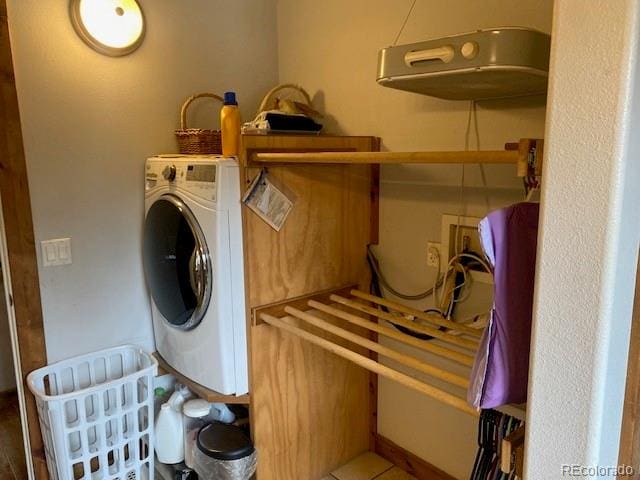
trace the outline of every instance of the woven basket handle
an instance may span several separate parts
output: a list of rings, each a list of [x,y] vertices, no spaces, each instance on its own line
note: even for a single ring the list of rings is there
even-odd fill
[[[307,105],[311,107],[312,105],[311,99],[308,93],[301,86],[294,84],[281,84],[271,89],[265,96],[262,101],[258,110],[258,114],[268,109],[270,101],[271,101],[274,94],[281,90],[286,89],[294,89],[299,91],[304,97],[307,103]]]
[[[208,97],[213,98],[218,100],[222,103],[224,103],[224,99],[220,96],[212,93],[200,93],[191,96],[187,98],[182,106],[180,115],[181,127],[182,130],[187,130],[186,123],[187,110],[193,101],[199,98]]]

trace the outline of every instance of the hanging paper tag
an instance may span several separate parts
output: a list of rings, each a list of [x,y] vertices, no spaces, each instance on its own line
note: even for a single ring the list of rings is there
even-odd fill
[[[274,183],[269,177],[267,172],[264,168],[260,174],[256,177],[243,197],[243,203],[246,205],[268,224],[278,232],[284,224],[289,213],[293,207],[293,201],[279,188]]]

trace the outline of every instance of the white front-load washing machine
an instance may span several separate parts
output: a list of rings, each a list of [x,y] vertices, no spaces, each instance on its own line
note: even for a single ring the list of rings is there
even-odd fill
[[[145,216],[143,253],[145,273],[151,299],[156,349],[166,362],[183,375],[204,386],[220,393],[241,395],[248,392],[248,379],[240,186],[238,161],[234,158],[214,156],[163,155],[149,158],[146,163],[145,188]]]

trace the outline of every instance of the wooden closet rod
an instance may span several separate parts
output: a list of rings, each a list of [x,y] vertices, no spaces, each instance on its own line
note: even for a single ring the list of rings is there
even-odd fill
[[[297,164],[301,163],[310,164],[437,164],[516,164],[519,158],[519,151],[497,151],[407,152],[303,152],[299,153],[273,152],[253,153],[252,160],[257,163]]]
[[[248,160],[255,166],[263,165],[330,164],[513,164],[517,165],[517,175],[523,177],[529,175],[529,162],[531,153],[535,153],[534,167],[536,176],[541,174],[543,141],[534,139],[521,139],[518,143],[505,143],[505,150],[487,151],[450,151],[428,152],[364,152],[342,151],[280,152],[253,152]]]
[[[381,364],[372,359],[348,349],[284,321],[293,317],[285,317],[281,319],[262,312],[259,317],[265,322],[273,326],[296,336],[346,359],[368,370],[397,382],[469,414],[478,417],[478,412],[468,404],[464,399],[420,381],[412,377]]]

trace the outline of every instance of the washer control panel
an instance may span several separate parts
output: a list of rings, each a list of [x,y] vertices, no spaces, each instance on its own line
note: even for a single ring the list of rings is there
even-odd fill
[[[216,180],[217,165],[197,164],[195,165],[188,165],[186,171],[186,182],[202,182],[215,184]]]
[[[187,190],[193,194],[209,200],[216,201],[216,187],[218,178],[218,166],[214,163],[192,162],[172,162],[170,158],[159,161],[147,162],[145,176],[145,191],[149,191],[157,187],[164,186],[173,186]]]

